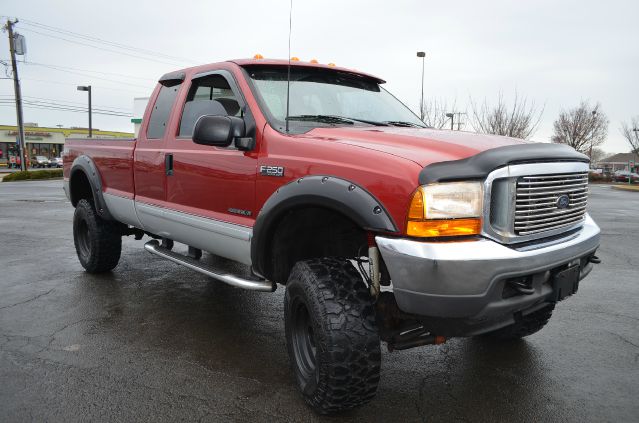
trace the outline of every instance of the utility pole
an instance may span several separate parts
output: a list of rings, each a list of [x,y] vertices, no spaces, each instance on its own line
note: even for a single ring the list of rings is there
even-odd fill
[[[16,60],[15,39],[13,30],[13,26],[18,22],[17,18],[15,21],[8,20],[5,27],[8,31],[10,51],[14,84],[14,88],[16,107],[17,121],[19,136],[19,144],[20,156],[21,170],[26,172],[26,153],[25,138],[23,116],[21,91]]]

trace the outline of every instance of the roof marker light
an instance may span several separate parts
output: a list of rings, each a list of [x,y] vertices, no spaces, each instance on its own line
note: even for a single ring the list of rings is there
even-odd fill
[[[259,54],[255,54],[253,57],[254,59],[259,60],[264,58],[263,55],[262,55],[258,53]]]
[[[300,59],[298,57],[294,56],[289,60],[294,61],[299,61]]]
[[[335,63],[331,63],[333,62],[329,63],[328,64],[327,66],[331,67],[335,67],[336,66]]]
[[[318,60],[316,59],[312,59],[311,58],[310,63],[317,64],[318,64]]]

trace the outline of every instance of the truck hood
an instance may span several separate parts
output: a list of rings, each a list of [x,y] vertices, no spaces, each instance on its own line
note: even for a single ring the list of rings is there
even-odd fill
[[[473,156],[483,151],[503,146],[518,144],[529,144],[530,142],[514,138],[492,135],[478,134],[460,131],[441,130],[426,128],[370,127],[341,127],[339,128],[316,128],[303,135],[306,137],[326,140],[382,152],[413,161],[422,166],[438,162],[463,159]]]

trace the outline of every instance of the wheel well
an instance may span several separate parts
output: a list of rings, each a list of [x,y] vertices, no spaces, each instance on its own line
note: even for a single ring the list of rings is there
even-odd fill
[[[277,222],[271,240],[266,244],[270,246],[265,263],[265,276],[277,283],[285,284],[293,265],[300,260],[323,257],[355,257],[366,253],[367,237],[366,231],[342,214],[333,210],[319,207],[305,207],[291,210],[285,213]]]
[[[80,170],[76,170],[72,175],[69,182],[71,204],[75,207],[81,199],[86,199],[92,202],[94,201],[92,189],[91,185],[88,178],[84,172]]]

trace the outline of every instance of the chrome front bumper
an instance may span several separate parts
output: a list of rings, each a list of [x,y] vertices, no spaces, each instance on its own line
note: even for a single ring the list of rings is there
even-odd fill
[[[543,302],[552,295],[551,272],[566,265],[580,263],[581,268],[580,279],[586,276],[593,267],[588,259],[600,245],[600,229],[587,214],[583,227],[567,236],[544,243],[538,243],[524,247],[508,246],[483,238],[475,240],[452,242],[430,242],[377,236],[376,241],[391,277],[395,298],[400,309],[406,313],[439,318],[452,318],[489,320],[497,316],[512,316],[513,312],[530,309]],[[502,294],[507,280],[521,276],[532,276],[535,290],[534,294],[503,298]]]

